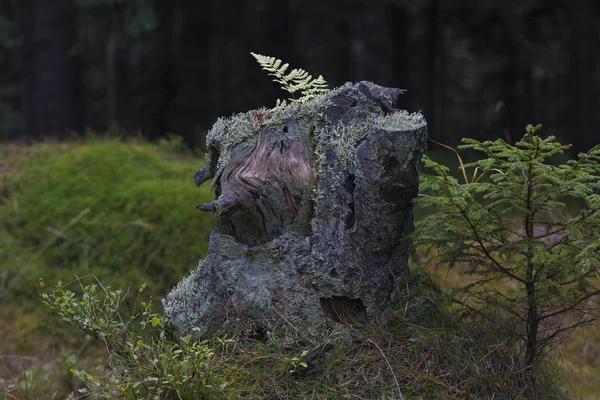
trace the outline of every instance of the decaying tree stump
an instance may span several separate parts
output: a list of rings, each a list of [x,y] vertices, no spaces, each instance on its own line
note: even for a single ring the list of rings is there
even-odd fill
[[[304,103],[294,103],[277,112],[261,109],[218,120],[208,135],[208,165],[196,173],[195,180],[198,185],[212,178],[216,200],[199,206],[202,211],[215,212],[217,228],[212,232],[207,256],[193,272],[173,289],[165,301],[165,311],[180,333],[190,333],[194,327],[207,332],[241,325],[259,329],[285,322],[305,326],[318,326],[329,321],[341,323],[359,320],[384,321],[386,308],[398,287],[405,288],[408,277],[408,242],[405,236],[412,231],[412,199],[417,195],[420,158],[426,145],[426,123],[422,116],[393,108],[393,102],[402,90],[382,87],[366,81],[354,85],[348,84]]]

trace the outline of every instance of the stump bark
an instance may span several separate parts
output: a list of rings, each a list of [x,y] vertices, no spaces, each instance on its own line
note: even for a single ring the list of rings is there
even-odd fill
[[[420,114],[397,109],[392,106],[402,90],[382,87],[367,81],[338,88],[305,103],[294,103],[277,112],[261,109],[218,120],[207,136],[207,165],[195,174],[198,186],[211,178],[216,200],[197,207],[201,210],[215,213],[217,227],[211,234],[207,256],[192,273],[173,289],[164,302],[165,312],[180,333],[189,333],[195,328],[207,332],[244,326],[259,330],[283,323],[306,327],[360,321],[385,322],[387,309],[398,288],[405,288],[409,280],[408,261],[409,242],[406,237],[412,230],[412,199],[417,195],[420,158],[426,146],[426,122]]]

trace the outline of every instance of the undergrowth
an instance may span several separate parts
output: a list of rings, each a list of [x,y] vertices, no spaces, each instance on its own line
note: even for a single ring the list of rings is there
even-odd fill
[[[423,313],[410,307],[399,307],[398,317],[390,326],[356,325],[332,325],[329,329],[313,332],[295,326],[280,332],[267,332],[250,340],[247,332],[235,337],[227,337],[221,333],[203,340],[190,336],[171,338],[164,317],[152,312],[149,302],[138,301],[138,307],[129,311],[123,306],[126,292],[105,287],[93,276],[90,284],[78,279],[70,285],[59,284],[54,292],[44,295],[46,304],[68,322],[75,325],[102,343],[106,351],[106,361],[93,368],[72,371],[85,384],[77,392],[101,399],[226,399],[237,398],[260,399],[435,399],[458,398],[498,398],[527,399],[527,383],[520,378],[518,350],[500,323],[493,326],[482,321],[457,321],[455,315],[442,308],[430,314],[430,320],[423,320]],[[549,369],[540,382],[544,399],[565,398],[558,391],[557,374]],[[412,314],[420,316],[418,323],[411,318]]]

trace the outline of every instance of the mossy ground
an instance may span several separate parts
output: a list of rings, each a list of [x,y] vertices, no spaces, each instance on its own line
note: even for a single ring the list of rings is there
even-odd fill
[[[9,398],[62,398],[82,386],[68,370],[103,364],[98,357],[102,352],[90,339],[49,315],[38,297],[59,280],[69,281],[76,275],[96,274],[105,284],[120,286],[149,284],[149,295],[160,298],[204,256],[213,222],[211,216],[197,211],[194,205],[211,200],[212,194],[193,185],[192,174],[202,164],[200,159],[180,150],[176,143],[150,144],[139,141],[91,138],[67,143],[46,143],[29,146],[0,146],[0,394]],[[301,327],[290,327],[290,332],[266,332],[261,338],[253,340],[231,338],[215,344],[214,368],[229,384],[223,391],[231,398],[397,399],[401,390],[404,398],[518,398],[525,393],[515,359],[515,351],[493,327],[463,323],[442,309],[433,319],[417,317],[418,310],[399,308],[398,318],[386,328],[371,326],[341,326],[326,332],[303,332]],[[571,375],[575,397],[598,398],[600,362],[597,356],[598,331],[589,329],[575,331],[562,352],[562,363]],[[298,364],[303,353],[327,344],[334,346],[305,367]],[[17,382],[18,390],[6,391],[11,382]],[[546,387],[553,392],[558,383],[549,381]],[[563,377],[560,373],[550,371],[548,377]],[[443,275],[439,281],[448,282],[453,276]],[[39,286],[40,277],[46,282],[46,289]]]

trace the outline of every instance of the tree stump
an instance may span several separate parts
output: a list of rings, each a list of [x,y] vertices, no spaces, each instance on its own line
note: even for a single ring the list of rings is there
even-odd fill
[[[170,292],[164,303],[166,313],[179,333],[189,333],[196,328],[206,332],[243,326],[260,330],[284,323],[303,327],[360,321],[385,322],[387,307],[399,288],[405,288],[409,279],[408,262],[409,243],[406,237],[413,229],[412,202],[418,191],[420,158],[426,146],[426,122],[420,114],[396,109],[392,105],[402,90],[382,87],[369,82],[346,85],[304,103],[293,103],[278,111],[260,109],[218,120],[207,136],[207,166],[196,173],[195,181],[199,185],[211,178],[216,200],[197,207],[201,210],[215,213],[217,226],[211,234],[207,256],[194,271]]]

